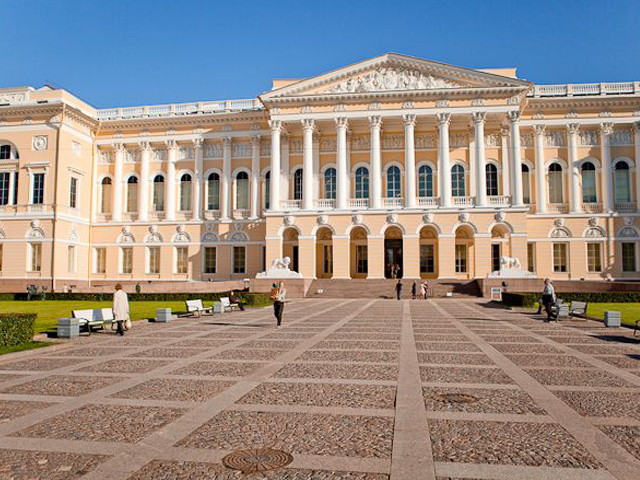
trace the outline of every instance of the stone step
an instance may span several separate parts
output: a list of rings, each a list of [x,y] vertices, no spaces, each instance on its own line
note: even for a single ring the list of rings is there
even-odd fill
[[[306,294],[307,297],[330,298],[395,298],[395,289],[396,279],[315,279]],[[474,297],[480,296],[480,291],[476,280],[458,282],[451,281],[428,280],[431,297],[445,297],[449,292],[455,296]],[[403,280],[403,298],[411,298],[411,291],[413,280]]]

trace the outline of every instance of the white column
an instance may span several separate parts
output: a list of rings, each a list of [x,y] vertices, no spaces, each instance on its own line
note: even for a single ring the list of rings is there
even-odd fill
[[[578,142],[579,124],[574,123],[566,125],[568,139],[569,169],[570,207],[571,213],[580,213],[582,210],[582,204],[579,185],[579,177],[580,173],[578,167]]]
[[[511,127],[512,164],[513,170],[513,195],[512,204],[515,206],[523,206],[522,164],[520,134],[519,121],[521,115],[519,111],[510,111],[508,115]]]
[[[112,221],[117,222],[122,221],[123,193],[123,167],[125,152],[125,148],[123,144],[119,143],[114,145],[115,149],[115,167],[114,171],[113,196]]]
[[[94,147],[93,152],[92,181],[91,213],[91,218],[93,222],[96,222],[99,211],[100,198],[101,194],[101,186],[98,181],[98,167],[100,159],[100,150],[96,147]],[[10,183],[10,188],[12,192],[14,188],[13,183]],[[13,179],[15,175],[11,172],[11,179]],[[12,195],[9,199],[13,199]]]
[[[303,192],[302,209],[307,210],[313,209],[314,205],[314,198],[313,151],[314,120],[310,119],[302,119],[303,137]]]
[[[381,130],[382,120],[380,116],[369,117],[370,125],[370,146],[371,150],[370,157],[370,170],[369,174],[370,180],[370,207],[377,209],[381,208],[382,202],[382,187],[381,156]]]
[[[251,176],[251,188],[250,219],[257,219],[259,215],[259,195],[260,163],[260,136],[255,135],[251,137],[252,151]]]
[[[313,136],[313,142],[312,146],[313,152],[313,175],[314,183],[313,188],[314,194],[314,198],[320,198],[320,180],[321,182],[320,173],[320,137],[316,130]]]
[[[293,182],[291,178],[291,172],[289,164],[290,156],[290,148],[289,135],[284,131],[281,136],[281,151],[280,149],[281,167],[280,184],[281,200],[285,201],[292,197]]]
[[[282,122],[277,120],[273,120],[270,122],[271,132],[271,146],[270,191],[270,210],[276,211],[280,210],[280,173],[281,169],[280,146],[280,139],[282,128]]]
[[[403,114],[405,139],[405,206],[408,208],[416,207],[416,176],[415,153],[415,133],[416,115],[412,114]]]
[[[536,197],[537,205],[536,212],[543,214],[547,213],[547,203],[546,184],[547,180],[545,163],[544,148],[544,138],[546,127],[545,125],[534,125],[535,143]]]
[[[220,216],[221,220],[230,220],[231,190],[231,159],[232,137],[225,137],[223,140],[223,169],[221,181],[220,197],[221,211]]]
[[[613,123],[604,123],[600,125],[600,142],[601,146],[602,172],[602,189],[603,211],[609,213],[613,211],[614,207],[614,200],[612,180],[610,141],[610,136],[613,131]]]
[[[144,222],[148,221],[149,201],[149,187],[150,163],[151,147],[149,141],[143,141],[139,143],[141,154],[141,164],[139,184],[138,201],[138,220]]]
[[[476,177],[477,174],[476,151],[475,126],[472,121],[469,126],[468,147],[469,157],[469,161],[468,178],[470,179],[469,184],[469,196],[473,197],[477,197],[477,182]]]
[[[337,209],[347,209],[347,197],[349,189],[349,185],[347,167],[347,132],[348,122],[343,116],[335,119],[337,127]]]
[[[484,125],[486,118],[486,112],[474,112],[472,114],[475,130],[476,183],[476,205],[483,207],[487,206],[486,173],[486,159],[485,148]]]
[[[177,157],[177,144],[175,140],[168,140],[166,143],[168,148],[167,155],[167,171],[165,217],[167,221],[175,221],[176,217],[176,170],[175,166]]]
[[[15,196],[15,177],[18,171],[10,171],[9,176],[9,186],[8,205],[13,205],[17,204]],[[96,183],[97,181],[97,169],[95,165],[92,170],[93,172],[93,183],[94,187],[92,190],[94,193],[97,189]],[[92,214],[95,213],[95,206],[92,206]],[[95,205],[95,199],[92,204]],[[94,194],[94,199],[97,198]],[[97,155],[93,158],[97,158]]]
[[[501,157],[502,179],[502,194],[506,196],[510,196],[510,184],[511,184],[510,180],[509,141],[509,131],[508,127],[501,127],[500,133],[501,143]]]
[[[198,221],[202,219],[203,201],[203,147],[204,139],[200,137],[193,139],[193,141],[195,152],[194,179],[192,201],[192,219]]]
[[[450,162],[449,139],[449,126],[451,119],[451,113],[438,113],[439,140],[438,149],[439,170],[440,174],[438,190],[439,189],[440,205],[446,207],[450,207],[452,202],[451,193],[451,171]]]
[[[634,137],[635,159],[635,168],[636,190],[636,194],[637,210],[640,210],[640,122],[634,122]]]

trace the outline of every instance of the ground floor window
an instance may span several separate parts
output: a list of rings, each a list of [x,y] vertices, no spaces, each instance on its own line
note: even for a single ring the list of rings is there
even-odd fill
[[[435,264],[434,245],[420,245],[420,274],[431,274],[435,273]]]
[[[204,247],[204,273],[209,274],[216,274],[216,247]]]
[[[236,274],[245,273],[246,269],[246,247],[233,247],[233,273]]]
[[[261,271],[264,272],[266,271],[266,247],[262,247],[262,251],[261,268],[262,266]]]
[[[29,251],[29,272],[41,272],[42,249],[42,245],[39,243],[33,243],[28,245]]]
[[[76,246],[70,245],[68,247],[68,273],[76,273]]]
[[[561,243],[557,244],[553,244],[553,271],[557,273],[564,273],[568,272],[568,245],[565,243]]]
[[[176,247],[175,251],[176,255],[176,268],[175,270],[177,274],[188,274],[188,247]]]
[[[0,272],[2,272],[3,266],[3,246],[4,245],[0,244]]]
[[[102,248],[94,248],[94,273],[102,274],[106,272],[106,248],[100,247]]]
[[[467,273],[467,246],[463,244],[456,244],[455,247],[455,273]]]
[[[602,243],[587,243],[587,262],[588,272],[592,273],[601,272],[602,270]]]
[[[121,250],[121,274],[131,274],[133,269],[133,247],[122,247]]]
[[[160,274],[160,247],[148,247],[148,274]]]
[[[333,274],[333,250],[332,245],[323,245],[323,274]]]
[[[529,272],[534,273],[535,273],[536,269],[535,264],[536,257],[535,252],[535,244],[533,243],[528,243],[527,246],[527,268]]]
[[[368,274],[368,250],[367,245],[357,245],[355,253],[356,253],[356,274]]]
[[[625,242],[621,244],[622,252],[622,272],[636,272],[637,270],[636,248],[636,244],[631,242]]]

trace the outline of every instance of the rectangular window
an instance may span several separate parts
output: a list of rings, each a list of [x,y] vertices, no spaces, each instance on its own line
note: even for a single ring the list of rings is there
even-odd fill
[[[42,245],[39,243],[30,244],[30,272],[41,272],[42,250]]]
[[[564,243],[558,244],[553,244],[553,271],[559,273],[564,273],[568,272],[568,244]]]
[[[629,242],[625,242],[621,244],[622,252],[622,272],[637,272],[636,249],[636,244]]]
[[[32,204],[36,205],[44,203],[44,187],[45,173],[35,173],[33,176],[33,181]]]
[[[160,274],[160,247],[148,247],[148,274]]]
[[[76,247],[72,245],[68,245],[68,273],[76,273]]]
[[[587,243],[587,252],[588,272],[596,273],[602,271],[602,243]]]
[[[431,274],[435,273],[435,264],[434,245],[420,245],[420,274]]]
[[[323,274],[333,274],[333,249],[332,245],[323,245]]]
[[[13,204],[16,205],[18,204],[18,190],[19,172],[17,171],[15,172],[14,173],[14,195],[13,200],[14,198]]]
[[[262,265],[261,271],[264,272],[266,271],[266,247],[262,247],[262,257],[261,262],[262,260],[261,267]]]
[[[209,274],[216,274],[216,247],[204,247],[204,273]]]
[[[0,272],[2,272],[3,268],[3,246],[4,245],[0,244]]]
[[[10,172],[0,172],[0,205],[7,205],[9,202],[9,197],[10,187],[9,189],[10,181]]]
[[[188,273],[188,247],[176,247],[175,252],[176,250],[176,274],[184,274]]]
[[[106,248],[100,247],[102,248],[94,248],[94,273],[102,274],[106,273]]]
[[[133,247],[122,247],[121,250],[121,274],[131,274],[133,269]]]
[[[534,273],[535,273],[536,269],[536,264],[535,266],[536,261],[535,248],[535,243],[527,243],[527,267],[529,272]]]
[[[4,145],[0,146],[0,160],[6,160],[10,159],[11,150],[11,146],[9,145]]]
[[[356,245],[356,273],[361,274],[368,274],[368,250],[367,245]]]
[[[71,208],[77,208],[77,179],[73,177],[71,177],[70,182],[70,195],[69,204]]]
[[[246,254],[246,247],[233,247],[233,273],[236,274],[241,273],[245,273],[246,268],[245,264]]]
[[[456,244],[455,247],[455,273],[467,273],[467,246],[463,244]]]

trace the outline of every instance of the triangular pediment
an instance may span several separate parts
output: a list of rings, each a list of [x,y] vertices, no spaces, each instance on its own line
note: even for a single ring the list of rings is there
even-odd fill
[[[389,53],[314,77],[298,81],[283,87],[272,90],[262,95],[261,99],[265,101],[283,98],[348,94],[358,94],[384,92],[424,91],[514,87],[527,88],[532,84],[528,81],[478,70],[465,68],[398,54]]]

